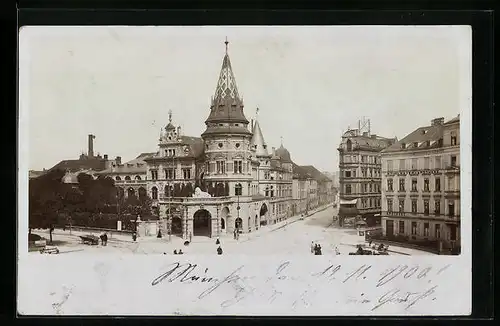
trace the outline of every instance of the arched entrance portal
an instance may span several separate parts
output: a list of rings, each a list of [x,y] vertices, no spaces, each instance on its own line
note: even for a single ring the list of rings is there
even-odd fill
[[[268,209],[266,204],[265,203],[261,206],[260,213],[260,225],[262,226],[267,224],[267,217]]]
[[[204,236],[211,237],[211,216],[209,212],[208,211],[204,209],[199,209],[201,210],[196,211],[193,218],[193,235],[196,236]]]
[[[183,233],[182,222],[181,218],[177,217],[174,217],[173,216],[171,224],[172,222],[171,229],[172,235],[177,235],[182,236]]]

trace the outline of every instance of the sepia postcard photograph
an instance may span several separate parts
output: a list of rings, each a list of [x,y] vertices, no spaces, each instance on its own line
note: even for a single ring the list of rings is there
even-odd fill
[[[27,26],[19,31],[19,100],[18,305],[20,314],[58,315],[432,315],[469,314],[471,301],[471,116],[472,77],[471,30],[466,26],[84,26]],[[46,283],[33,280],[33,272],[47,278]],[[455,294],[458,283],[464,286],[460,294]]]

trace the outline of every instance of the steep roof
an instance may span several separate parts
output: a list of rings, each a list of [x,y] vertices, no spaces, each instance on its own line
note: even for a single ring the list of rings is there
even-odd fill
[[[313,178],[313,176],[300,166],[293,162],[292,163],[293,178],[300,179],[304,179]]]
[[[440,139],[444,138],[443,137],[443,124],[437,124],[429,126],[420,127],[415,130],[397,142],[382,151],[382,153],[402,151],[412,151],[422,149],[429,149],[438,148],[442,146]]]
[[[246,127],[249,122],[244,115],[243,108],[244,107],[242,99],[239,94],[230,59],[227,50],[227,40],[226,42],[226,52],[224,56],[214,96],[213,96],[209,115],[205,123],[207,125],[207,129],[202,135],[212,134],[212,128],[223,127],[218,125],[220,123],[242,123],[244,128],[235,128],[231,130],[231,133],[240,133],[251,134]]]
[[[283,147],[283,144],[281,144],[281,145],[276,151],[276,155],[280,157],[282,161],[283,162],[287,163],[292,162],[290,153],[287,149]]]
[[[257,119],[256,119],[253,126],[253,136],[251,140],[251,148],[256,151],[255,152],[257,157],[269,157],[270,155],[267,150],[267,146],[264,139],[260,125]]]

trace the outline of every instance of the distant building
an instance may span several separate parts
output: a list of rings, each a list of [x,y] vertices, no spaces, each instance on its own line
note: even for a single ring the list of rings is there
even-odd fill
[[[117,161],[120,161],[120,156],[113,160],[108,159],[108,155],[104,153],[104,156],[99,155],[94,155],[93,141],[95,138],[95,136],[90,134],[88,137],[88,151],[87,155],[83,154],[82,153],[78,159],[65,160],[61,161],[51,168],[50,170],[61,169],[65,171],[73,172],[77,172],[82,170],[95,171],[95,172],[104,170],[112,166],[113,163],[117,164]]]
[[[370,226],[380,224],[381,202],[381,165],[380,152],[398,140],[395,138],[386,138],[370,133],[370,123],[368,119],[367,123],[360,120],[358,129],[349,129],[342,136],[341,142],[338,148],[339,154],[339,199],[340,203],[339,210],[339,223],[341,227],[348,218],[353,224],[362,218]]]
[[[402,241],[407,240],[436,241],[441,250],[458,249],[460,244],[460,121],[459,116],[445,123],[443,118],[433,119],[430,126],[420,127],[393,145],[382,151],[382,164],[383,168],[382,177],[382,215],[384,235],[391,238],[398,238]]]

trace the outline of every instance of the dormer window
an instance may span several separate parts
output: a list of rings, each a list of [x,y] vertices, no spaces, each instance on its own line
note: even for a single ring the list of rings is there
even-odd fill
[[[413,147],[418,148],[419,146],[418,147],[418,142],[414,142],[413,145]]]
[[[404,143],[402,143],[401,146],[402,149],[405,149],[406,148],[406,144]]]

